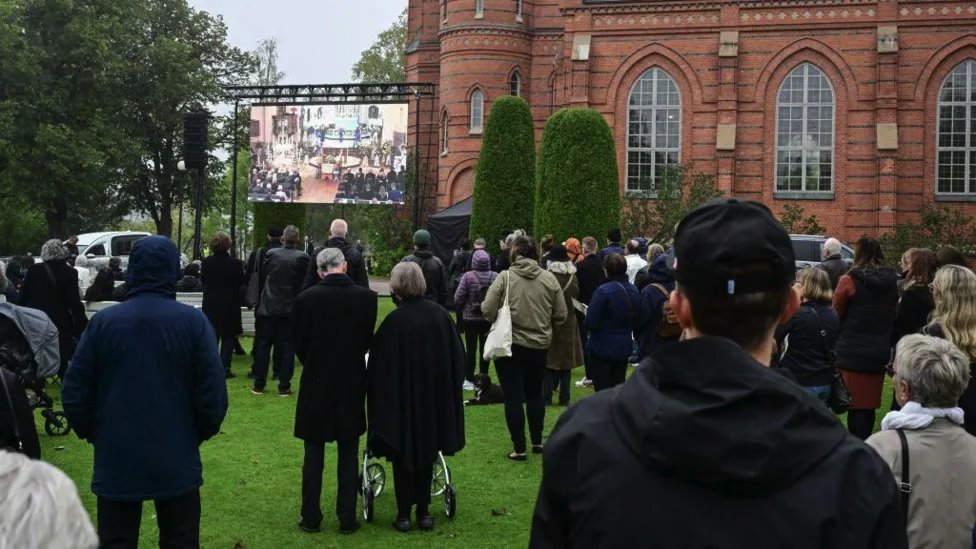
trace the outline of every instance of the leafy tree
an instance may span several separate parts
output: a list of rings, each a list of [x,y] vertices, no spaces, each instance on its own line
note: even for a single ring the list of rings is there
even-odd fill
[[[575,108],[562,110],[550,117],[545,126],[539,156],[536,191],[535,234],[553,234],[557,242],[569,237],[602,236],[611,228],[620,226],[621,205],[615,145],[610,128],[601,114],[591,109]]]
[[[49,236],[66,237],[70,232],[101,227],[127,210],[127,198],[120,189],[127,157],[133,152],[133,145],[123,125],[118,124],[118,113],[124,110],[124,95],[118,92],[127,68],[123,54],[130,47],[127,3],[110,0],[23,0],[15,2],[8,0],[0,4],[0,82],[0,186],[25,199],[22,203],[43,212]]]
[[[688,213],[702,204],[723,195],[716,186],[715,177],[696,172],[692,163],[680,166],[669,166],[658,179],[653,196],[642,192],[628,192],[625,196],[623,211],[622,230],[626,237],[642,236],[649,238],[652,243],[668,244],[673,238],[675,229],[679,221]]]
[[[278,70],[278,50],[277,41],[274,37],[260,40],[257,47],[253,53],[256,64],[254,74],[252,80],[255,85],[264,86],[268,86],[277,85],[285,77],[285,73]]]
[[[948,208],[930,203],[925,203],[918,209],[919,221],[915,223],[899,223],[892,232],[883,234],[880,240],[884,251],[886,260],[892,264],[896,263],[903,252],[911,248],[927,248],[935,250],[944,245],[954,246],[967,255],[976,254],[976,220],[961,210]]]
[[[404,60],[407,32],[407,9],[405,8],[396,21],[388,28],[380,33],[375,41],[368,49],[363,51],[359,60],[352,66],[352,79],[361,82],[380,83],[403,82],[405,78],[405,67]]]
[[[219,102],[222,98],[221,85],[245,83],[254,72],[255,61],[252,55],[230,46],[227,41],[227,30],[221,18],[194,9],[184,0],[141,0],[133,3],[132,45],[124,49],[128,66],[123,92],[127,100],[123,120],[127,133],[133,137],[138,148],[127,170],[126,187],[136,208],[152,218],[159,234],[169,236],[173,233],[173,208],[181,199],[193,203],[195,186],[178,184],[178,163],[182,156],[183,114],[195,104],[205,105]],[[211,156],[206,176],[204,208],[209,209],[214,205],[215,190],[224,173],[223,161]],[[211,149],[232,141],[234,128],[230,116],[212,118],[210,133]]]
[[[534,124],[528,104],[521,97],[503,96],[493,103],[484,131],[481,149],[476,172],[470,228],[471,238],[485,237],[492,252],[498,252],[497,240],[504,229],[529,229],[531,225],[534,200],[535,160],[535,137]]]
[[[785,204],[779,220],[790,234],[798,234],[821,235],[826,234],[826,229],[819,222],[816,215],[805,216],[804,208],[797,205]]]

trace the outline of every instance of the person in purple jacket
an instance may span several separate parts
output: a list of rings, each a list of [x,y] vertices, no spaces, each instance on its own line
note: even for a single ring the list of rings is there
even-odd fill
[[[454,296],[455,303],[462,316],[465,326],[466,368],[464,390],[474,390],[473,379],[475,371],[476,357],[480,356],[480,373],[489,374],[489,363],[479,352],[479,348],[482,352],[491,325],[484,317],[481,311],[481,304],[488,289],[498,274],[491,270],[491,258],[485,250],[476,250],[472,256],[472,269],[464,273],[461,278]]]

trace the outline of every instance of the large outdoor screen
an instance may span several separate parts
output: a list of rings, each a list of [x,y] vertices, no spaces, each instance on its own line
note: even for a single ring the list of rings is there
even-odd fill
[[[402,204],[404,199],[408,112],[406,104],[344,104],[340,105],[323,105],[257,106],[251,108],[250,149],[251,160],[248,191],[248,200],[254,202],[278,202],[360,204]]]

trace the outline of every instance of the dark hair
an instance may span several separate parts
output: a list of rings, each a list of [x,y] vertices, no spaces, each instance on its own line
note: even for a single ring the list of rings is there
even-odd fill
[[[947,245],[939,248],[936,254],[937,256],[938,266],[941,267],[948,265],[956,265],[968,268],[968,265],[964,256],[958,249],[952,246]]]
[[[627,260],[621,255],[616,253],[612,253],[607,255],[603,262],[603,266],[608,277],[624,274],[627,272]]]
[[[542,238],[540,242],[540,247],[544,253],[549,251],[552,247],[554,243],[554,238],[552,234],[545,234]]]
[[[936,271],[938,267],[938,259],[935,253],[928,248],[915,250],[911,255],[909,261],[908,273],[905,282],[905,289],[915,285],[924,287],[933,282]]]
[[[462,236],[459,242],[459,248],[463,250],[467,251],[471,249],[471,244],[469,238],[466,236]]]
[[[867,269],[874,269],[880,267],[884,261],[884,255],[880,243],[877,239],[867,236],[862,236],[857,242],[855,246],[854,268]]]
[[[114,269],[117,268],[121,268],[121,258],[117,256],[112,256],[109,260],[109,267]]]
[[[613,228],[608,231],[607,237],[610,242],[618,243],[622,240],[620,228]]]
[[[522,257],[538,261],[539,259],[539,254],[534,240],[531,236],[523,235],[515,238],[510,250],[510,259],[513,264],[517,257]]]
[[[210,244],[211,251],[214,253],[228,252],[232,246],[232,242],[230,237],[228,234],[221,231],[216,233],[212,238]]]
[[[704,335],[726,338],[734,342],[744,349],[749,350],[757,349],[768,340],[770,330],[776,326],[787,305],[789,296],[793,291],[791,287],[759,293],[714,296],[710,294],[697,294],[692,290],[681,286],[680,291],[687,297],[691,307],[692,318],[696,328]]]
[[[184,276],[192,276],[196,277],[200,276],[200,266],[196,263],[190,263],[184,270]]]

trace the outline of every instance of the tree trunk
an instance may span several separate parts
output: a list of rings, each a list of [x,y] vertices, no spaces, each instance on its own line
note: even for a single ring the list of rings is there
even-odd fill
[[[45,212],[45,216],[48,227],[48,237],[66,239],[68,235],[66,233],[67,218],[68,212],[66,194],[63,189],[57,189],[56,194],[50,206]]]
[[[172,214],[169,209],[164,209],[160,211],[159,219],[156,223],[157,235],[173,238],[173,223]]]

